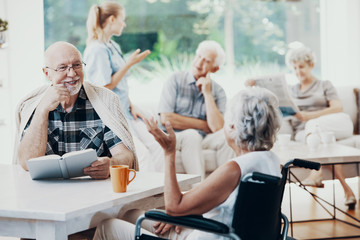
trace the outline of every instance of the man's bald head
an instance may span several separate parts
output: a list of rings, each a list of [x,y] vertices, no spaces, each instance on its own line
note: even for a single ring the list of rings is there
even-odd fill
[[[61,41],[53,44],[49,46],[45,52],[44,57],[45,66],[43,67],[43,71],[48,80],[54,85],[63,84],[68,90],[71,95],[76,95],[79,91],[82,85],[84,77],[83,64],[81,54],[75,46],[71,44],[66,42]]]
[[[58,41],[49,46],[46,50],[44,54],[44,60],[45,66],[50,66],[54,68],[54,64],[57,64],[56,59],[61,55],[66,54],[70,54],[80,58],[81,60],[81,54],[77,48],[73,45],[67,42],[63,41]]]

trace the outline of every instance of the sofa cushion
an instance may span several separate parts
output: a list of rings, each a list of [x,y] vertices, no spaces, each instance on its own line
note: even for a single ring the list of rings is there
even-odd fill
[[[343,111],[348,114],[350,115],[351,119],[353,122],[355,128],[355,124],[357,117],[357,108],[355,103],[356,101],[355,96],[353,93],[353,87],[345,86],[336,86],[336,88],[339,98],[342,103]]]
[[[354,132],[355,134],[359,134],[360,132],[360,89],[358,88],[354,88],[354,92],[356,100],[357,112],[357,116],[354,128]]]

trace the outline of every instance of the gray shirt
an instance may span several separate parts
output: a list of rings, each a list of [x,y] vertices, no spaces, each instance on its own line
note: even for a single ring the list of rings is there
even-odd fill
[[[191,72],[186,71],[182,71],[172,75],[166,82],[164,85],[161,96],[158,109],[159,113],[176,113],[184,116],[189,117],[197,118],[202,120],[206,120],[206,109],[204,97],[196,85],[196,81],[194,77]],[[222,87],[218,84],[212,80],[212,94],[214,98],[216,104],[220,112],[224,114],[226,107],[226,96],[225,92]],[[200,133],[203,135],[205,133]]]
[[[295,104],[299,107],[300,111],[315,111],[324,109],[328,107],[331,100],[335,100],[339,99],[335,88],[330,81],[326,80],[326,81],[315,79],[308,87],[308,88],[304,90],[300,90],[300,84],[296,84],[290,88],[290,93],[292,96]],[[301,121],[297,119],[291,120],[291,124],[294,128],[295,134],[299,131],[305,129],[305,122],[301,122]]]
[[[294,99],[294,103],[298,106],[301,111],[315,111],[324,109],[329,107],[329,101],[339,99],[336,90],[330,81],[323,81],[315,79],[304,91],[300,90],[300,84],[297,84],[291,87],[290,93]]]

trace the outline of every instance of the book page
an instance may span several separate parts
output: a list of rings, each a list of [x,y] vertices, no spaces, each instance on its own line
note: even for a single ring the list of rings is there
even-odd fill
[[[45,178],[62,178],[62,173],[60,168],[59,163],[60,156],[56,155],[47,155],[36,158],[28,159],[27,164],[31,178],[34,180]]]
[[[288,116],[296,114],[296,112],[299,112],[299,108],[296,106],[291,97],[289,92],[287,83],[284,74],[273,74],[275,75],[270,75],[253,78],[254,82],[255,80],[255,85],[261,87],[265,88],[274,93],[277,97],[279,101],[279,106],[283,116]]]
[[[76,151],[64,154],[61,161],[65,161],[65,164],[67,169],[68,177],[70,178],[75,177],[84,176],[83,168],[91,166],[91,162],[92,163],[97,160],[97,155],[95,150],[93,149],[85,149],[87,150]]]

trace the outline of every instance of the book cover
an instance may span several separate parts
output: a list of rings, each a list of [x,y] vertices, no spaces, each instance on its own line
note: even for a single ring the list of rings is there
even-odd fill
[[[83,169],[90,166],[93,162],[97,160],[96,150],[92,149],[88,149],[84,150],[76,151],[67,153],[62,156],[56,155],[47,155],[35,158],[30,159],[26,162],[32,179],[34,180],[48,178],[71,178],[75,177],[84,176]]]

